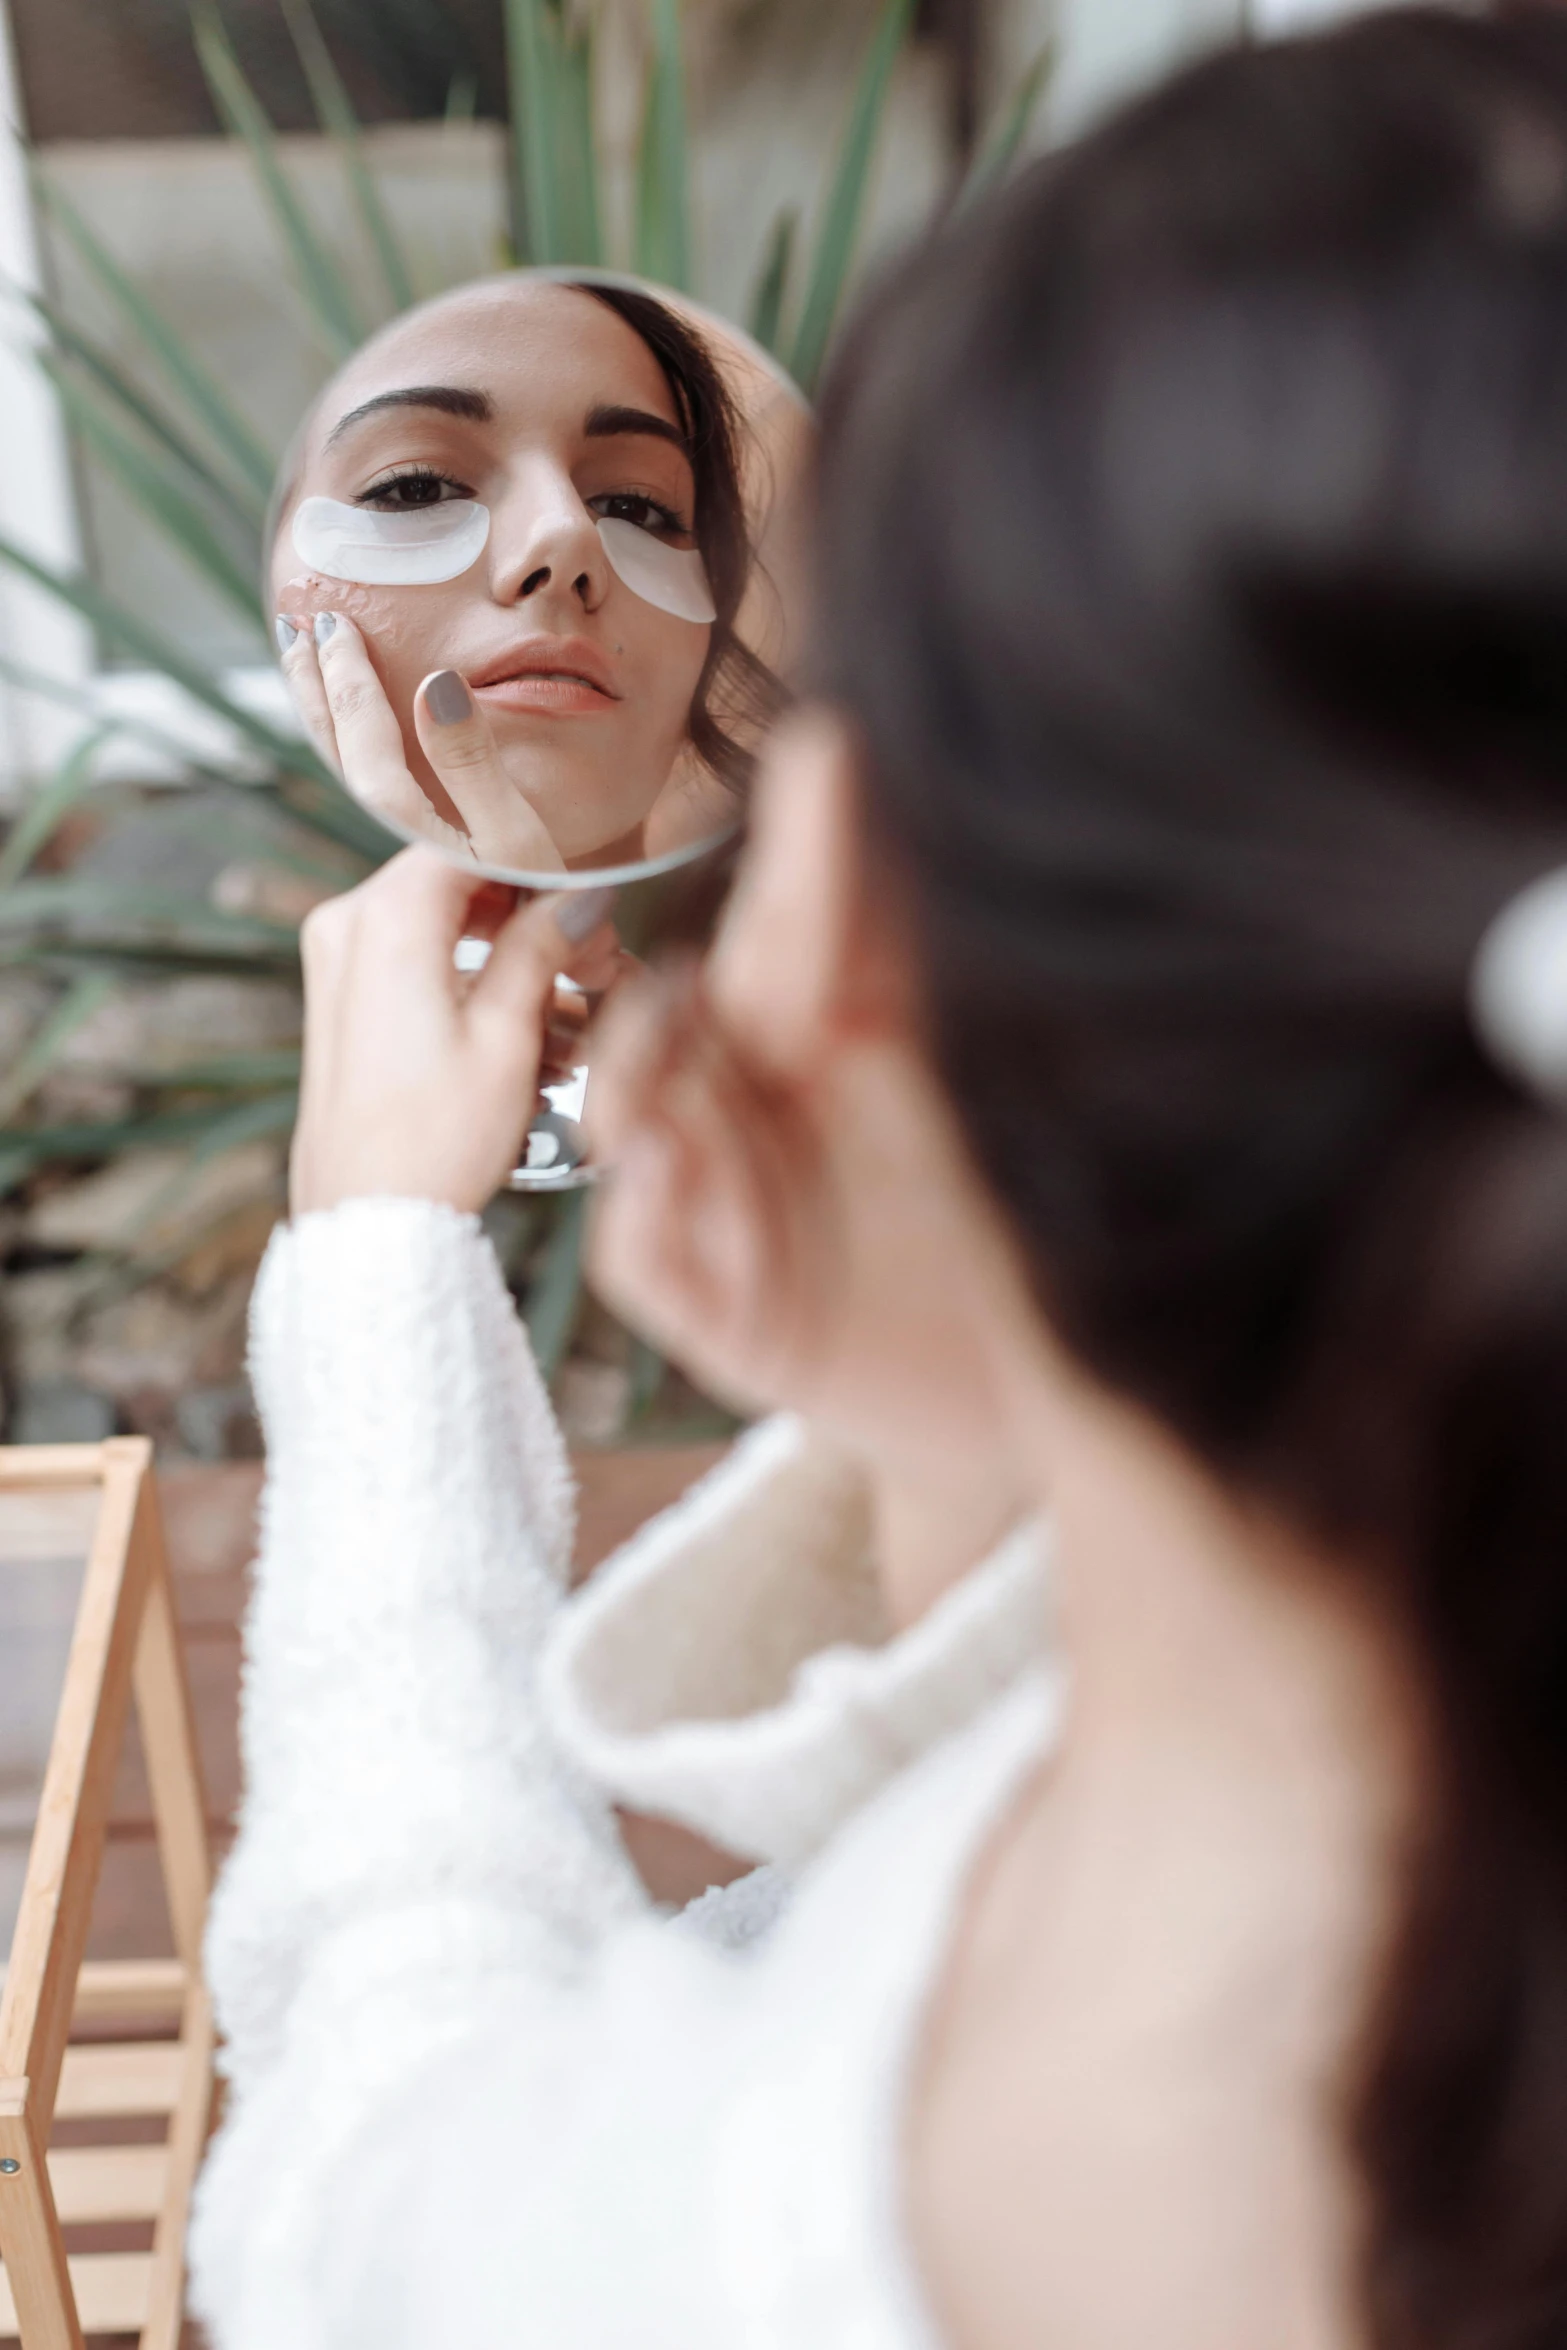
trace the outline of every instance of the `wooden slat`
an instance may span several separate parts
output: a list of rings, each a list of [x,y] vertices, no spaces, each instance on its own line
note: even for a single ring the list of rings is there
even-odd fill
[[[183,2012],[188,1980],[184,1965],[179,1959],[85,1961],[79,1972],[73,2012],[73,2027],[108,2024],[130,2018],[178,2030]],[[0,1966],[0,1987],[4,1983],[5,1969]]]
[[[179,2101],[184,2072],[185,2050],[180,2042],[79,2044],[66,2049],[54,2111],[57,2119],[171,2113]]]
[[[144,2323],[152,2262],[148,2254],[85,2254],[72,2257],[68,2264],[82,2330],[85,2335],[139,2333]],[[8,2279],[0,2268],[0,2340],[17,2339],[19,2331]]]
[[[86,1961],[79,1971],[73,2017],[74,2025],[111,2023],[129,2017],[179,2027],[188,1981],[185,1967],[179,1959]]]
[[[47,2124],[68,2032],[102,1851],[114,1774],[123,1742],[149,1546],[136,1529],[150,1482],[151,1446],[145,1438],[110,1439],[96,1449],[102,1464],[103,1497],[87,1565],[0,2008],[0,2075],[28,2077],[33,2111]]]
[[[132,1537],[142,1554],[138,1562],[145,1589],[141,1626],[135,1653],[133,1682],[138,1723],[175,1946],[193,1978],[199,1974],[211,1875],[204,1796],[190,1692],[179,1644],[155,1482],[147,1478]]]
[[[52,2149],[46,2159],[58,2216],[62,2226],[150,2220],[156,2219],[167,2190],[169,2155],[167,2146],[158,2144]]]
[[[169,2128],[167,2184],[155,2231],[147,2316],[139,2350],[178,2350],[182,2328],[185,2287],[185,2241],[195,2180],[206,2144],[211,2112],[214,2036],[210,1997],[203,1982],[194,1981],[185,2014],[183,2040],[186,2056],[182,2083]]]
[[[0,2107],[0,2158],[9,2166],[0,2176],[0,2252],[13,2310],[13,2333],[26,2328],[27,2350],[82,2350],[81,2330],[68,2279],[65,2247],[42,2152],[43,2138],[29,2110],[29,2083],[8,2081]]]
[[[64,1444],[25,1447],[15,1446],[0,1448],[0,1489],[10,1488],[91,1486],[99,1481],[104,1471],[104,1446],[99,1444]]]

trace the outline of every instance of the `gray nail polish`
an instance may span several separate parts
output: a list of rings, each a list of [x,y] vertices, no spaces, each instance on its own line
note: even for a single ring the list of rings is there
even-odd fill
[[[275,635],[280,654],[286,654],[296,641],[300,632],[297,626],[284,615],[280,614],[275,617]]]
[[[469,690],[461,676],[452,669],[436,673],[425,689],[426,705],[432,718],[439,724],[448,725],[460,723],[471,717],[473,706]]]
[[[554,917],[558,929],[567,940],[576,943],[585,939],[607,916],[616,897],[613,887],[599,887],[566,896],[556,907]]]
[[[319,647],[325,644],[336,628],[338,615],[328,611],[320,613],[315,617],[313,631],[315,643]]]

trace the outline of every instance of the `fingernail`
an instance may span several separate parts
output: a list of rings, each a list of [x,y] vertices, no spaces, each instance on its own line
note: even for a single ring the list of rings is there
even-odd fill
[[[555,906],[554,917],[557,928],[567,940],[576,943],[585,939],[607,916],[614,902],[616,891],[611,887],[600,887],[567,895]]]
[[[432,718],[438,723],[445,725],[461,723],[471,716],[473,707],[471,695],[462,677],[455,670],[445,670],[432,677],[425,689],[426,704]]]
[[[275,617],[275,635],[280,654],[286,654],[296,641],[300,632],[297,626],[284,615],[280,614]]]
[[[324,646],[336,628],[338,615],[328,611],[316,615],[313,628],[314,640],[318,647]]]

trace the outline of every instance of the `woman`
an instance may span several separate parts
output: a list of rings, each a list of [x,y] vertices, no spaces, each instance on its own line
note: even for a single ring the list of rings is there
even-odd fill
[[[1208,62],[964,221],[887,287],[840,359],[824,417],[820,703],[770,753],[741,882],[708,972],[622,1011],[597,1270],[613,1296],[706,1379],[792,1409],[563,1610],[553,1598],[566,1507],[558,1447],[472,1215],[502,1170],[533,1079],[532,1034],[563,939],[546,903],[511,919],[473,996],[443,992],[462,878],[407,860],[316,922],[296,1220],[263,1278],[256,1358],[274,1451],[248,1681],[249,1807],[213,1929],[237,2098],[205,2184],[196,2275],[219,2342],[1014,2350],[1059,2344],[1552,2350],[1567,2336],[1567,984],[1567,501],[1567,19],[1533,8],[1500,25],[1425,10]],[[610,1797],[658,1808],[773,1866],[672,1926],[650,1915],[608,1832]],[[1071,1672],[1050,1664],[1048,1595]]]
[[[777,699],[776,680],[738,631],[752,563],[742,481],[742,422],[716,359],[695,327],[646,292],[609,283],[573,285],[518,274],[473,285],[402,316],[351,359],[314,403],[272,516],[270,573],[282,663],[319,747],[331,758],[337,749],[309,656],[312,639],[335,626],[363,638],[397,719],[377,759],[352,774],[356,795],[400,827],[484,863],[541,871],[622,865],[717,834],[732,822],[753,761],[746,740]],[[414,562],[397,578],[397,533],[414,538]],[[440,560],[443,530],[456,551]]]

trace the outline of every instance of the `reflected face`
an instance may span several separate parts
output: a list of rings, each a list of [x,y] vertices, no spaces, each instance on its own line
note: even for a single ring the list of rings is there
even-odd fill
[[[318,404],[272,552],[273,608],[296,618],[330,608],[347,612],[364,632],[404,733],[411,769],[443,816],[455,814],[418,747],[411,716],[416,688],[434,669],[458,669],[485,712],[507,776],[538,813],[568,866],[639,857],[647,818],[685,751],[691,706],[712,640],[712,626],[665,611],[630,588],[611,566],[597,524],[618,521],[673,549],[693,549],[694,478],[673,396],[657,359],[630,325],[589,294],[526,279],[472,288],[394,325],[348,364]],[[362,586],[306,569],[292,545],[292,517],[307,496],[392,515],[456,500],[477,500],[490,511],[490,534],[476,562],[454,579],[418,586]]]

